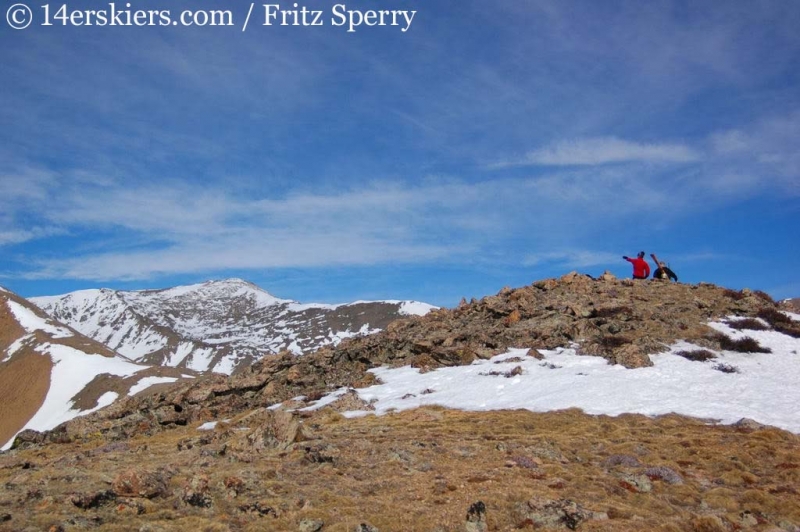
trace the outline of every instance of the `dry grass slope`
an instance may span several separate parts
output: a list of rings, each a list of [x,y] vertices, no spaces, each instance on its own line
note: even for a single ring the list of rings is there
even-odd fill
[[[17,354],[13,359],[0,365],[0,442],[6,442],[18,432],[36,413],[43,403],[50,385],[50,376],[52,368],[52,361],[46,356],[33,352],[28,351]]]
[[[21,429],[38,410],[44,401],[49,386],[52,363],[49,358],[35,352],[28,347],[23,347],[13,359],[0,363],[0,442],[5,442]],[[7,349],[18,339],[24,336],[25,332],[19,325],[9,311],[5,301],[12,295],[0,292],[0,361],[5,358]]]
[[[285,428],[297,442],[284,445],[267,445],[282,431],[259,424],[264,414],[257,411],[204,433],[190,427],[110,444],[100,439],[72,445],[53,445],[0,455],[0,514],[10,518],[0,530],[131,530],[282,531],[315,530],[348,532],[365,522],[382,531],[463,531],[467,509],[479,500],[485,504],[487,530],[574,529],[600,531],[677,531],[794,529],[800,522],[800,439],[785,431],[717,426],[673,415],[656,419],[633,415],[592,417],[575,410],[541,414],[519,411],[472,413],[426,408],[392,415],[347,420],[329,409],[304,417],[297,433]]]

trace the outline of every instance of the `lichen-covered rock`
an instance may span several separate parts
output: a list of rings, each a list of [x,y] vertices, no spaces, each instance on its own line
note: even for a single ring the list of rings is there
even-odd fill
[[[569,499],[552,500],[539,497],[535,497],[526,502],[518,504],[514,511],[520,527],[527,526],[557,528],[563,528],[575,530],[584,522],[591,519],[602,520],[608,519],[608,515],[603,512],[595,512],[585,508],[576,502]]]
[[[653,366],[653,363],[648,354],[643,351],[639,346],[632,344],[628,344],[614,350],[614,362],[630,369]]]
[[[624,473],[619,476],[621,486],[629,491],[637,493],[648,493],[652,491],[653,487],[652,482],[648,476],[643,474],[634,474]]]
[[[165,495],[167,491],[166,479],[162,473],[144,471],[144,470],[129,469],[118,474],[114,479],[112,483],[112,487],[114,491],[118,496],[127,497],[140,497],[150,499]]]
[[[299,523],[299,532],[318,532],[322,530],[324,526],[324,522],[321,520],[310,519],[306,519]]]
[[[207,508],[211,506],[213,502],[209,488],[209,479],[207,475],[203,474],[198,474],[193,477],[189,483],[185,485],[181,495],[181,499],[185,504],[196,507]]]

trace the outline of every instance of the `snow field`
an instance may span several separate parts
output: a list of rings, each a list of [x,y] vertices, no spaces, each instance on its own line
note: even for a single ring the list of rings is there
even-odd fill
[[[721,323],[713,323],[713,327],[733,337],[751,336],[773,351],[768,354],[720,352],[717,359],[706,362],[694,362],[677,355],[678,351],[700,349],[686,342],[677,342],[667,353],[652,355],[653,367],[631,369],[609,364],[604,358],[578,355],[573,348],[542,351],[544,361],[526,356],[528,349],[512,349],[489,360],[479,360],[468,366],[441,368],[425,374],[411,367],[379,368],[371,370],[383,383],[356,391],[362,399],[373,404],[375,412],[355,411],[344,413],[350,417],[404,410],[430,405],[474,411],[509,409],[524,409],[541,412],[577,407],[589,414],[619,415],[625,413],[636,413],[652,416],[673,413],[730,424],[746,417],[800,434],[800,386],[800,340],[772,331],[736,331]],[[323,398],[308,409],[316,409],[332,402],[348,390],[342,389]],[[738,373],[725,373],[715,368],[719,363],[736,367]],[[522,372],[516,375],[509,373],[518,366]]]

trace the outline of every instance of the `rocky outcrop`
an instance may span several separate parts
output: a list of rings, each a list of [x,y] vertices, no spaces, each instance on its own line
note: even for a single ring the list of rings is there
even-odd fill
[[[438,310],[421,319],[395,321],[381,334],[344,343],[335,350],[324,350],[333,360],[359,361],[367,365],[386,364],[401,365],[406,363],[434,366],[467,364],[476,358],[487,358],[513,347],[548,349],[577,344],[583,354],[601,356],[627,367],[639,367],[651,364],[647,355],[665,350],[669,344],[680,339],[707,343],[710,331],[705,324],[712,319],[730,316],[754,316],[763,308],[776,306],[766,294],[745,290],[738,292],[708,284],[690,285],[652,281],[618,280],[608,273],[597,279],[573,272],[558,279],[546,279],[518,289],[504,289],[497,294],[469,303],[464,302],[453,310]]]

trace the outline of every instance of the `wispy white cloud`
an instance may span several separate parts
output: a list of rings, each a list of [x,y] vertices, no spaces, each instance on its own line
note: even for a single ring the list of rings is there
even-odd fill
[[[239,270],[276,268],[358,266],[393,263],[417,263],[438,259],[465,251],[454,246],[398,243],[356,235],[307,234],[302,235],[266,230],[254,230],[222,239],[199,239],[186,241],[165,249],[96,254],[67,259],[41,261],[35,264],[38,268],[25,275],[32,279],[51,278],[127,281],[153,278],[160,275],[215,272],[235,269]]]
[[[470,261],[482,256],[529,266],[555,264],[578,268],[618,263],[618,253],[585,249],[585,243],[643,214],[664,224],[699,211],[722,207],[751,195],[758,186],[761,194],[782,183],[765,177],[773,174],[791,176],[791,141],[775,137],[796,134],[790,121],[764,120],[750,128],[719,132],[698,143],[699,148],[663,143],[644,143],[604,137],[577,144],[557,143],[541,158],[553,164],[528,176],[501,177],[492,172],[482,180],[435,177],[412,180],[355,180],[345,187],[297,188],[278,194],[263,190],[252,194],[222,182],[200,184],[177,179],[146,183],[128,180],[122,171],[111,177],[95,172],[71,172],[60,175],[30,170],[6,174],[0,183],[7,212],[0,219],[0,246],[71,232],[94,235],[79,247],[48,258],[28,261],[27,277],[105,280],[145,279],[163,275],[245,269]],[[775,158],[765,163],[765,153]]]
[[[0,246],[12,244],[17,244],[25,242],[54,236],[63,235],[67,232],[65,229],[54,227],[34,227],[30,229],[20,229],[4,230],[0,229]]]
[[[621,256],[617,253],[586,250],[568,250],[566,251],[559,251],[531,254],[524,258],[523,264],[527,266],[535,266],[545,264],[554,264],[563,265],[570,268],[582,268],[605,265],[618,264]]]
[[[357,188],[337,191],[292,193],[283,197],[241,197],[222,185],[196,190],[184,182],[165,182],[159,185],[131,186],[123,181],[58,189],[46,200],[59,207],[43,210],[45,220],[59,227],[88,231],[101,229],[118,233],[104,237],[128,240],[130,245],[109,251],[98,244],[69,256],[36,261],[27,276],[38,278],[73,278],[103,280],[148,278],[165,274],[282,267],[314,267],[470,260],[485,254],[520,263],[523,259],[514,249],[521,239],[530,242],[528,249],[548,248],[554,241],[569,242],[578,234],[592,233],[609,220],[621,219],[633,212],[652,212],[666,204],[657,179],[640,182],[616,168],[603,171],[572,172],[541,177],[492,179],[478,182],[449,179],[430,179],[418,184],[379,181]],[[568,256],[546,255],[544,261],[566,260],[578,266],[595,265],[599,255],[573,253]],[[630,202],[616,202],[621,192],[629,196]],[[574,224],[575,212],[581,212],[581,225]]]
[[[783,192],[795,195],[800,194],[800,152],[797,148],[800,144],[800,110],[794,110],[783,115],[763,118],[750,126],[722,131],[712,134],[709,139],[709,150],[713,156],[714,165],[707,173],[711,185],[721,192],[726,193],[757,190],[763,187],[780,187]]]
[[[684,163],[695,162],[701,159],[702,154],[687,145],[670,143],[642,143],[625,140],[614,137],[596,137],[563,141],[531,152],[519,160],[499,162],[494,165],[498,167],[511,166],[591,166],[630,162],[651,162]]]

